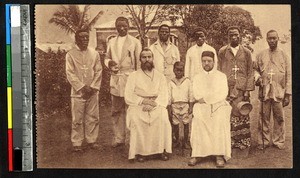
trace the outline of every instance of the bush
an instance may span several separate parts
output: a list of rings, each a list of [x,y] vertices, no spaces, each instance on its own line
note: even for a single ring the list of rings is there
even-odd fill
[[[39,111],[46,115],[51,114],[51,112],[65,112],[69,115],[71,115],[71,111],[70,105],[71,100],[70,96],[71,86],[67,80],[66,76],[65,67],[65,61],[66,51],[59,50],[56,52],[49,50],[48,52],[44,52],[36,48],[36,72],[35,70],[36,78],[36,100]],[[109,83],[110,76],[107,68],[103,67],[102,78],[100,93],[99,101],[101,106],[106,106],[110,104]],[[105,56],[101,55],[101,63],[104,67],[103,61]]]

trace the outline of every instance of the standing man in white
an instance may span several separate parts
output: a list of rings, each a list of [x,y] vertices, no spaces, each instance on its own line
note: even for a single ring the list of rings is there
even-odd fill
[[[77,152],[82,150],[82,144],[85,137],[87,143],[89,147],[95,149],[99,148],[99,146],[96,142],[98,137],[99,127],[99,103],[98,98],[102,76],[102,70],[99,53],[88,47],[89,39],[89,30],[78,30],[75,35],[76,46],[72,49],[66,54],[66,71],[67,79],[71,85],[71,99],[72,121],[71,142],[72,140],[73,150]]]
[[[205,29],[200,27],[194,30],[193,37],[196,42],[196,44],[189,48],[186,54],[185,69],[185,77],[187,77],[191,80],[192,80],[194,76],[202,71],[203,71],[202,65],[201,62],[201,56],[203,51],[212,51],[214,54],[214,61],[217,62],[217,57],[215,49],[211,46],[209,45],[205,42],[207,33]]]
[[[126,133],[125,119],[127,106],[126,106],[124,98],[124,92],[127,79],[128,75],[139,68],[140,66],[139,56],[141,51],[141,45],[139,40],[128,34],[129,22],[127,18],[123,17],[118,17],[115,22],[116,28],[118,32],[118,36],[110,40],[109,42],[105,59],[105,65],[110,69],[112,73],[110,81],[110,91],[112,99],[112,110],[113,132],[114,135],[112,143],[112,147],[116,147],[121,145],[125,143]]]

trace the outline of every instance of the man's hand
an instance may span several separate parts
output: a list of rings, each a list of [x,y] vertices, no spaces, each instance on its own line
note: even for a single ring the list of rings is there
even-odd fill
[[[144,105],[142,109],[144,112],[148,112],[153,110],[155,108],[153,106],[149,105]]]
[[[145,98],[142,102],[143,105],[149,105],[153,107],[156,107],[157,105],[157,104],[153,99]]]
[[[111,60],[108,62],[108,66],[110,70],[114,73],[116,73],[120,70],[119,69],[118,65],[115,61]]]
[[[289,94],[285,94],[283,101],[282,105],[283,103],[283,107],[288,106],[290,102],[290,95]]]
[[[203,98],[200,99],[195,101],[198,103],[201,104],[205,104],[206,103]]]
[[[245,91],[244,93],[243,100],[244,101],[250,102],[250,92],[249,91]]]
[[[98,90],[92,88],[89,86],[86,85],[80,90],[82,94],[82,98],[86,100],[90,98],[94,93],[94,92]]]
[[[256,86],[262,87],[263,86],[262,83],[262,77],[259,77],[255,83]]]

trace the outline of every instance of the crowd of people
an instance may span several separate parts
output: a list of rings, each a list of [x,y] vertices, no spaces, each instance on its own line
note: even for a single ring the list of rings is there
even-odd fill
[[[259,120],[258,149],[265,149],[272,145],[280,149],[285,149],[285,121],[283,107],[289,105],[291,93],[291,72],[290,59],[285,52],[277,47],[278,35],[275,30],[270,30],[267,34],[267,40],[269,47],[257,55],[256,60],[252,60],[251,52],[240,44],[241,31],[238,26],[229,27],[227,31],[229,43],[217,52],[213,47],[206,43],[207,31],[200,27],[194,30],[193,37],[197,43],[188,49],[185,60],[180,60],[179,48],[170,41],[170,27],[166,25],[161,25],[158,30],[158,40],[149,47],[142,49],[140,41],[128,34],[129,24],[128,19],[124,17],[117,17],[115,24],[118,35],[109,41],[104,64],[111,71],[110,90],[112,104],[111,109],[111,115],[113,135],[112,148],[124,146],[129,159],[144,162],[151,155],[159,155],[162,160],[167,161],[174,147],[179,147],[192,150],[188,166],[194,166],[200,162],[202,157],[215,156],[217,167],[224,167],[226,163],[232,156],[232,149],[247,150],[251,146],[250,119],[249,114],[252,108],[250,100],[250,93],[259,85],[260,92],[259,99],[262,105]],[[77,31],[75,35],[76,47],[69,51],[66,56],[66,68],[67,78],[72,87],[71,95],[72,123],[71,141],[75,152],[82,152],[82,142],[87,142],[89,148],[98,149],[102,146],[97,141],[99,129],[99,106],[98,97],[102,75],[102,68],[99,55],[96,51],[88,47],[89,39],[89,30],[83,29]],[[274,119],[273,134],[271,134],[270,118],[272,110]]]

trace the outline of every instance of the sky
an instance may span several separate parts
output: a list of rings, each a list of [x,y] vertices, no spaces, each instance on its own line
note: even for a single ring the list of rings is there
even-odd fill
[[[291,10],[290,5],[246,5],[236,5],[250,12],[254,20],[255,25],[260,27],[263,39],[258,42],[263,48],[267,45],[265,40],[266,32],[272,29],[277,30],[279,35],[287,34],[291,28]],[[54,43],[58,41],[68,42],[73,42],[73,39],[63,31],[53,24],[49,24],[48,21],[59,6],[57,5],[37,5],[35,9],[35,21],[36,29],[35,27],[36,42],[40,43],[44,43],[48,42],[50,43]],[[95,16],[99,10],[103,10],[104,14],[99,20],[96,25],[99,25],[115,19],[121,14],[122,5],[95,5],[91,7],[90,13],[91,17]]]

